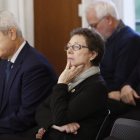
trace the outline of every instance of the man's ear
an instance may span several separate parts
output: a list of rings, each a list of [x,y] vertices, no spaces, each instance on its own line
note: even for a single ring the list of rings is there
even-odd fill
[[[8,36],[12,39],[10,40],[15,40],[16,38],[16,32],[15,28],[11,27],[8,32]]]
[[[91,61],[97,57],[98,56],[98,52],[92,51],[91,53],[92,55],[90,59],[90,61]]]
[[[109,15],[106,16],[106,17],[108,24],[108,25],[112,25],[113,21],[113,17]]]

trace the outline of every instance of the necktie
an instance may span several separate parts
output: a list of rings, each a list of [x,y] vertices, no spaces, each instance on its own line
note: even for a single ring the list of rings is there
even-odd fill
[[[7,83],[8,82],[11,71],[11,66],[14,64],[10,61],[8,61],[7,66],[5,79],[5,88]]]

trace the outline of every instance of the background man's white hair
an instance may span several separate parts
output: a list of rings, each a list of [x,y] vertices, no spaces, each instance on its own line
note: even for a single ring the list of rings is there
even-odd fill
[[[7,11],[0,11],[0,31],[5,35],[7,35],[8,32],[11,27],[15,28],[16,32],[18,37],[23,37],[20,26],[18,22],[13,15],[13,14]]]
[[[100,19],[101,19],[107,15],[110,15],[116,19],[120,19],[119,18],[118,12],[114,3],[110,1],[104,0],[97,0],[95,1],[89,5],[86,9],[86,13],[88,11],[90,11],[90,9],[94,9],[96,13],[97,18]]]

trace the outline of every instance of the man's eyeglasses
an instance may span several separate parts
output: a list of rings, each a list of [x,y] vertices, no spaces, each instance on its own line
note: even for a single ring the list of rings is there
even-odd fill
[[[69,44],[63,48],[65,49],[63,50],[67,51],[71,46],[74,51],[80,50],[82,47],[84,48],[88,48],[88,47],[80,45],[80,44],[71,45]]]
[[[98,24],[107,16],[103,17],[100,21],[95,24],[92,24],[88,26],[90,30],[91,29],[94,29],[92,28],[96,29],[98,25]]]

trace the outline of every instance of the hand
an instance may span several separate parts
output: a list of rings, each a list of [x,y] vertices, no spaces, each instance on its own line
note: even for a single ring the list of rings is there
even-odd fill
[[[77,130],[81,127],[80,126],[79,124],[75,122],[76,123],[72,123],[58,127],[58,126],[53,125],[52,128],[59,130],[61,132],[65,132],[65,130],[68,134],[69,133],[77,134]]]
[[[43,134],[47,131],[43,128],[40,128],[38,131],[37,135],[36,133],[36,138],[38,139],[42,139]]]
[[[127,85],[125,86],[121,89],[121,99],[124,103],[136,106],[136,101],[135,103],[134,97],[138,99],[140,99],[140,95],[139,97],[138,94],[130,87],[132,86]]]
[[[81,73],[84,67],[84,65],[76,66],[78,67],[72,66],[70,69],[70,61],[68,61],[68,62],[65,69],[61,74],[58,80],[58,83],[63,83],[68,84],[69,83],[77,76]]]
[[[69,133],[77,134],[77,130],[81,127],[80,126],[79,124],[75,122],[76,123],[71,123],[60,127],[59,131],[64,132],[65,130],[68,134]]]
[[[114,99],[120,101],[120,93],[121,95],[120,91],[115,91],[108,93],[108,98]]]

